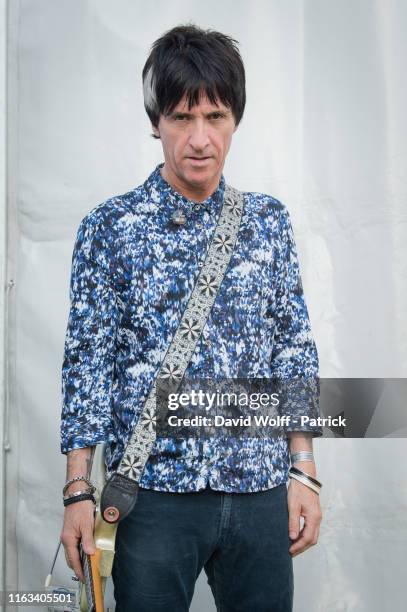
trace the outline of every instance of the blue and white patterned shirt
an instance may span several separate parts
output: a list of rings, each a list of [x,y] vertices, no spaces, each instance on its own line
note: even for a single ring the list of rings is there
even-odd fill
[[[116,469],[148,395],[189,298],[200,270],[221,209],[225,183],[223,174],[215,192],[204,202],[197,205],[175,191],[161,176],[160,163],[143,184],[123,195],[111,198],[97,206],[84,217],[79,227],[73,253],[70,292],[71,304],[67,328],[62,373],[62,396],[61,451],[66,452],[108,440],[107,467],[111,472]],[[272,378],[314,377],[318,375],[318,358],[304,298],[292,227],[286,207],[272,196],[245,191],[243,215],[235,249],[213,307],[186,372],[186,376],[206,378]],[[143,472],[140,486],[151,489],[178,492],[198,491],[208,484],[214,489],[229,492],[249,492],[268,489],[287,481],[289,465],[288,439],[283,435],[271,437],[238,439],[217,437],[210,440],[158,438]],[[181,208],[188,220],[184,226],[173,224],[170,216]],[[319,426],[293,428],[322,435]]]

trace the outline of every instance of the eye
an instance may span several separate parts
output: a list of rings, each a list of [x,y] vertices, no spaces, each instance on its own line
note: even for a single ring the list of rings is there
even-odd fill
[[[189,118],[185,115],[180,114],[176,115],[174,117],[175,122],[176,121],[182,121],[187,119]]]
[[[215,113],[214,112],[211,116],[211,118],[217,120],[215,119],[219,119],[223,118],[223,114],[219,112]]]

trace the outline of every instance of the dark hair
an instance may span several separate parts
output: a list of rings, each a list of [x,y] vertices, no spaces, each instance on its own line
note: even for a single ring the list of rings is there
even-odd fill
[[[145,109],[153,126],[157,128],[161,114],[170,114],[182,98],[186,94],[189,108],[199,103],[203,91],[213,105],[219,100],[232,111],[237,126],[243,115],[246,100],[245,87],[245,73],[243,63],[237,46],[238,42],[229,36],[213,30],[204,30],[192,24],[174,27],[153,43],[151,51],[142,71]]]

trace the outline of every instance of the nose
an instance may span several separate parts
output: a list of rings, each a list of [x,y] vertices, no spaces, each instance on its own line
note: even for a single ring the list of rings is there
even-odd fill
[[[209,145],[210,141],[207,127],[204,121],[198,120],[193,122],[189,138],[189,143],[192,148],[198,152],[202,152]]]

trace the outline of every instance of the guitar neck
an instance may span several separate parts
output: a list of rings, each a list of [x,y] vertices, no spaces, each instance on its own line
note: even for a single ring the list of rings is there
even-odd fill
[[[91,561],[89,555],[82,552],[82,564],[85,580],[84,586],[86,595],[87,605],[88,612],[96,612],[96,607],[94,585],[93,577],[92,572],[92,566]]]

